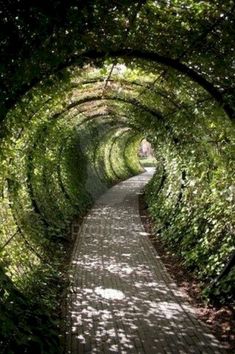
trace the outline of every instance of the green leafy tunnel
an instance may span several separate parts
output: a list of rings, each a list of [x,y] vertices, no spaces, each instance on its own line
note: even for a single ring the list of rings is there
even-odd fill
[[[138,148],[143,137],[152,143],[157,161],[156,173],[146,189],[146,199],[158,236],[182,258],[186,266],[203,282],[206,296],[215,297],[222,302],[231,300],[234,289],[235,272],[234,267],[234,205],[235,197],[234,174],[234,67],[234,4],[230,1],[165,1],[48,1],[46,2],[8,2],[1,4],[1,94],[1,158],[0,179],[1,183],[0,292],[1,315],[0,334],[1,353],[28,352],[51,353],[58,351],[54,310],[63,290],[63,264],[71,240],[70,225],[75,217],[82,217],[97,198],[115,183],[143,171],[138,158]]]

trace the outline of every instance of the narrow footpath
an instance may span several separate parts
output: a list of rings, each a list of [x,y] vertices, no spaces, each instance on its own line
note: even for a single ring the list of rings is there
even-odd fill
[[[150,179],[154,170],[149,168],[145,173],[122,182],[110,189],[100,198],[84,220],[80,228],[74,222],[73,233],[76,239],[71,261],[70,275],[71,283],[67,298],[65,353],[129,353],[203,353],[208,354],[223,353],[222,347],[205,325],[197,320],[192,309],[170,277],[145,232],[139,215],[138,196],[141,190]]]

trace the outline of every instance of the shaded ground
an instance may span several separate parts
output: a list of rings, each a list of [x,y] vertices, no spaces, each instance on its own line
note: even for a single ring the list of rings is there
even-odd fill
[[[200,283],[184,266],[179,258],[168,249],[160,239],[155,237],[154,230],[154,225],[148,212],[148,207],[145,201],[143,192],[139,197],[139,204],[141,219],[143,223],[145,230],[148,234],[150,239],[158,253],[167,270],[189,302],[194,306],[197,317],[205,323],[216,337],[223,343],[230,353],[235,349],[235,320],[234,311],[232,307],[228,305],[219,305],[221,304],[214,305],[208,304],[202,299]]]
[[[138,201],[140,192],[152,175],[153,169],[146,173],[132,178],[119,184],[112,188],[100,198],[85,218],[81,226],[76,228],[76,220],[73,226],[73,233],[76,238],[70,266],[70,284],[67,296],[67,310],[65,314],[66,323],[65,334],[65,353],[185,353],[224,353],[222,347],[205,325],[196,319],[194,311],[167,272],[144,229],[140,218]]]

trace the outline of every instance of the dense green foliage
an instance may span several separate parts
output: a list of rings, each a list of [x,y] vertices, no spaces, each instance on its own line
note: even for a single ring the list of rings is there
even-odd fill
[[[139,142],[142,136],[125,126],[120,120],[116,121],[102,109],[98,118],[93,118],[93,114],[88,105],[86,114],[78,112],[75,107],[74,112],[65,110],[59,101],[64,96],[64,103],[72,98],[65,96],[62,90],[68,88],[68,79],[66,83],[51,80],[49,93],[47,86],[39,87],[25,97],[8,113],[4,137],[1,142],[2,162],[1,166],[2,200],[0,212],[1,216],[1,306],[5,310],[1,313],[0,342],[1,352],[58,352],[57,336],[58,325],[55,321],[57,316],[53,315],[58,303],[62,285],[61,263],[65,257],[66,245],[70,241],[69,226],[75,216],[81,216],[99,195],[114,183],[142,170],[137,155]],[[52,84],[56,94],[51,98]],[[58,97],[58,84],[63,95]]]
[[[200,144],[191,142],[185,142],[188,148],[183,145],[174,146],[170,141],[162,143],[158,138],[155,142],[159,161],[155,176],[146,189],[146,195],[151,215],[155,221],[156,235],[162,238],[167,245],[184,260],[184,264],[198,276],[203,281],[205,289],[205,296],[216,297],[225,300],[231,300],[235,291],[235,267],[212,287],[213,282],[219,275],[230,258],[234,253],[235,248],[234,239],[234,206],[233,173],[234,167],[230,160],[231,149],[222,140],[221,145],[205,141]]]
[[[180,0],[158,1],[84,1],[80,0],[56,1],[18,1],[0,2],[0,113],[1,117],[0,170],[0,214],[1,222],[0,255],[0,303],[1,307],[0,340],[0,353],[57,353],[55,310],[63,286],[61,268],[69,238],[69,226],[75,215],[82,216],[97,197],[114,183],[140,171],[141,167],[136,158],[139,143],[144,136],[153,143],[157,159],[157,173],[147,189],[147,198],[156,226],[157,234],[183,258],[185,263],[204,282],[207,296],[229,300],[234,289],[234,266],[223,276],[214,282],[235,251],[234,224],[234,112],[235,108],[234,99],[234,1],[184,1]]]

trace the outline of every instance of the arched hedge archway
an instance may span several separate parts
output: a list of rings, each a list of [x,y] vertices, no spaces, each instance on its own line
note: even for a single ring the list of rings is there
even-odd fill
[[[3,350],[17,347],[19,338],[25,330],[24,323],[30,323],[34,317],[35,304],[40,305],[40,316],[57,302],[56,296],[61,290],[59,266],[65,255],[69,226],[75,215],[82,216],[98,196],[114,183],[141,171],[137,155],[138,144],[145,136],[153,145],[158,163],[156,173],[146,192],[149,208],[157,226],[157,233],[171,247],[175,247],[187,266],[206,284],[216,282],[212,292],[219,299],[231,299],[233,293],[234,268],[219,277],[234,252],[233,204],[234,200],[234,100],[233,91],[234,65],[233,61],[234,7],[231,2],[191,2],[187,6],[182,0],[169,2],[144,1],[96,2],[57,2],[45,4],[29,2],[25,8],[20,0],[15,6],[9,3],[3,4],[1,51],[3,59],[1,63],[1,173],[1,274],[3,315],[13,334],[4,345],[7,334],[3,323],[1,343]],[[38,348],[37,338],[41,338],[44,329],[39,327],[35,340],[25,338],[22,348]],[[49,353],[54,344],[53,329],[51,325],[45,350]],[[54,281],[59,286],[55,292],[46,291]],[[22,323],[20,317],[28,305],[30,309]],[[52,323],[48,312],[48,323]]]

